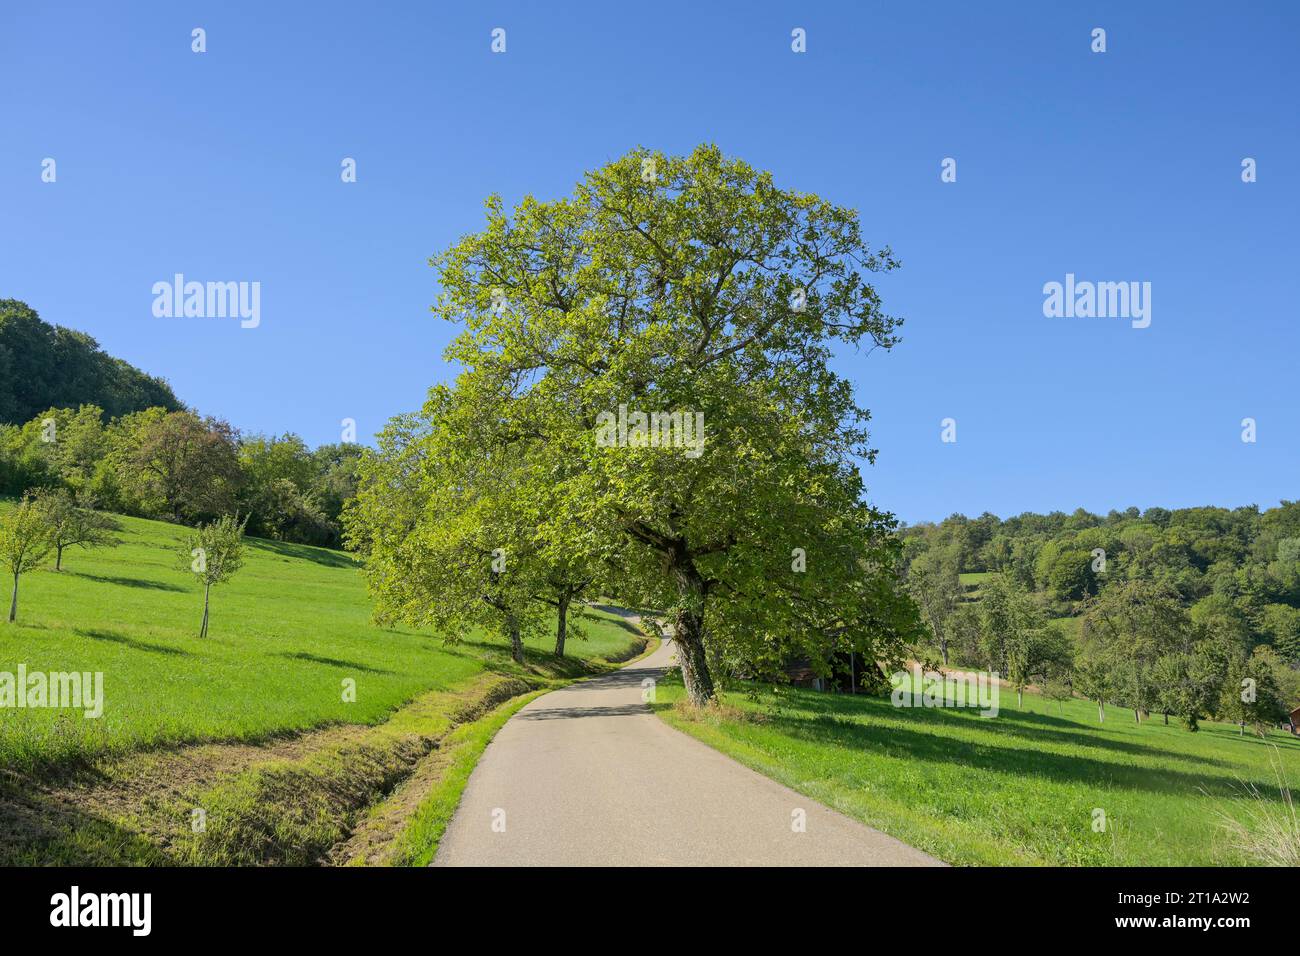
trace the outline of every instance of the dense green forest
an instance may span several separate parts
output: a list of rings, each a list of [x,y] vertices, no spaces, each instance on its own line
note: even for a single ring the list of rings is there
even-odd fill
[[[182,406],[167,383],[105,353],[91,336],[68,328],[47,324],[26,303],[13,299],[0,299],[0,423],[20,424],[51,407],[74,408],[84,404],[95,404],[113,418],[155,406],[174,412]]]
[[[1035,682],[1048,693],[1079,693],[1097,700],[1100,714],[1106,703],[1181,716],[1193,730],[1203,716],[1263,724],[1281,721],[1300,695],[1300,502],[1284,502],[1272,509],[1207,507],[1113,511],[1103,517],[1083,510],[1011,517],[954,515],[938,523],[904,528],[907,584],[931,632],[934,652],[942,662],[997,670],[1019,688]]]

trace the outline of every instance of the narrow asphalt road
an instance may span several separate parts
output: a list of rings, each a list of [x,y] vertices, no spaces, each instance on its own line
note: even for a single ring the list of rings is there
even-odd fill
[[[546,694],[521,709],[500,730],[475,768],[434,861],[435,866],[476,865],[942,865],[937,859],[844,816],[753,771],[660,721],[643,701],[643,681],[659,679],[673,652],[668,640],[655,653],[616,672]]]

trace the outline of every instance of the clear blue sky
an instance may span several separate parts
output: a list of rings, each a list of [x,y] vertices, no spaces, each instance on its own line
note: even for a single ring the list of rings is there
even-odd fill
[[[774,173],[779,182],[859,209],[868,238],[892,245],[904,268],[877,283],[888,309],[908,320],[895,352],[839,357],[873,415],[879,462],[866,472],[872,500],[910,522],[966,512],[1260,503],[1300,496],[1300,399],[1297,387],[1300,3],[707,3],[666,1],[647,4],[300,3],[5,4],[0,23],[0,296],[24,299],[50,321],[88,331],[110,352],[170,381],[184,402],[246,430],[296,431],[313,445],[338,439],[341,418],[356,418],[363,440],[450,374],[440,354],[452,331],[429,314],[436,288],[428,256],[480,224],[483,197],[563,196],[583,172],[640,144],[680,153],[705,140]],[[263,324],[153,318],[151,285],[179,271],[194,279],[261,281]],[[1152,326],[1136,331],[1123,319],[1044,318],[1042,286],[1070,272],[1085,280],[1152,282]],[[342,157],[356,157],[359,183],[340,183]],[[808,53],[790,52],[791,28],[807,29]],[[940,183],[942,158],[958,159],[958,182]],[[492,28],[507,29],[507,53],[489,52]],[[1242,418],[1258,420],[1258,443],[1240,441]],[[1240,161],[1257,159],[1258,183],[1241,183]],[[190,30],[206,28],[208,52],[191,53]],[[1092,28],[1107,29],[1107,53],[1090,52]],[[942,418],[957,419],[957,443],[940,442]],[[43,158],[57,159],[57,183],[40,182]]]

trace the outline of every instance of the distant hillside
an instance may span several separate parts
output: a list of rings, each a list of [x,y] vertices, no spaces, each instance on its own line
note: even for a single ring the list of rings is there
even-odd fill
[[[75,407],[88,403],[98,405],[112,418],[154,406],[180,411],[182,406],[167,383],[105,353],[90,335],[44,322],[26,303],[12,299],[0,299],[0,423],[23,423],[53,407]]]

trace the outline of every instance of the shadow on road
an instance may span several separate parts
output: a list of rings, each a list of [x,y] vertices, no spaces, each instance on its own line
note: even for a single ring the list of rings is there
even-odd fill
[[[533,721],[593,717],[614,717],[647,715],[651,713],[646,705],[638,703],[616,705],[581,707],[554,707],[520,711],[514,719],[522,721]]]

